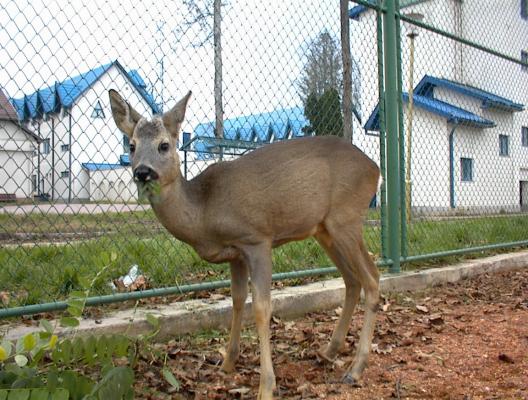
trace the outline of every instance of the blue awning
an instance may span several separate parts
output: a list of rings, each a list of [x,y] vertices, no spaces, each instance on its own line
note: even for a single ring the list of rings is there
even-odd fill
[[[125,167],[121,164],[100,163],[93,163],[87,162],[89,163],[82,163],[82,168],[83,168],[89,171],[96,171],[113,170],[123,168]]]
[[[482,108],[494,108],[506,111],[511,111],[515,112],[524,110],[524,105],[479,88],[442,78],[438,78],[430,75],[425,75],[416,87],[415,92],[416,94],[431,98],[434,96],[434,87],[441,87],[482,101]]]
[[[442,101],[419,95],[413,95],[413,99],[414,105],[432,113],[446,118],[449,123],[460,124],[477,127],[484,128],[494,127],[496,124],[492,121],[484,118],[469,111]],[[379,131],[379,105],[377,105],[364,126],[365,130],[370,131]],[[403,101],[407,103],[409,97],[407,93],[402,93]]]

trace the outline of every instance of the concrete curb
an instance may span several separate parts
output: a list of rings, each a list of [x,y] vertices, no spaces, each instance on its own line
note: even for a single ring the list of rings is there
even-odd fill
[[[162,339],[206,329],[229,328],[231,315],[231,298],[219,300],[194,300],[171,304],[155,308],[120,311],[97,323],[93,320],[83,320],[75,333],[84,335],[91,334],[101,335],[103,334],[127,332],[130,336],[148,332],[152,329],[147,322],[145,315],[150,313],[160,318],[161,328],[158,338]],[[528,250],[514,253],[504,254],[465,262],[449,266],[393,275],[382,276],[380,284],[382,293],[422,290],[426,288],[469,278],[484,273],[493,273],[509,271],[528,267]],[[339,278],[295,287],[290,287],[272,291],[273,314],[284,319],[296,318],[310,312],[333,309],[341,305],[344,297],[344,282]],[[13,339],[35,330],[35,328],[23,326],[10,329],[5,337]],[[244,324],[252,323],[251,301],[249,297],[245,307]],[[58,333],[68,333],[63,331]]]

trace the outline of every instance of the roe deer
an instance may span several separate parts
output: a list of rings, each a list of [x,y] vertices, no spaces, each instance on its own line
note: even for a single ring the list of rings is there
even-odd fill
[[[368,253],[362,237],[363,218],[377,189],[380,174],[378,166],[355,146],[337,137],[309,137],[269,144],[233,161],[215,163],[189,182],[182,177],[177,149],[178,137],[191,91],[168,112],[149,121],[132,108],[115,90],[109,92],[113,117],[118,128],[130,137],[130,152],[135,183],[146,191],[156,216],[173,236],[191,245],[203,259],[213,263],[230,262],[233,308],[230,337],[222,367],[225,372],[232,372],[238,357],[242,312],[248,290],[248,276],[251,282],[254,314],[259,338],[261,374],[258,399],[272,399],[275,382],[270,345],[272,248],[288,242],[314,236],[343,275],[346,291],[342,313],[328,345],[318,353],[325,359],[333,361],[344,342],[354,309],[360,297],[360,289],[364,288],[366,307],[364,322],[355,359],[342,378],[347,383],[356,384],[366,366],[374,329],[379,295],[379,272]],[[148,189],[155,180],[158,190]]]

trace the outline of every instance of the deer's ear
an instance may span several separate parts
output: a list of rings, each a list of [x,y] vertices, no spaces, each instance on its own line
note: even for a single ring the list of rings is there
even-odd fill
[[[181,100],[179,100],[173,108],[167,112],[162,115],[163,123],[165,127],[173,136],[177,137],[179,134],[180,126],[184,119],[187,105],[192,93],[190,90]]]
[[[135,127],[139,120],[143,117],[135,110],[121,97],[117,91],[111,89],[109,91],[109,95],[111,107],[113,118],[118,128],[130,138],[131,138]]]

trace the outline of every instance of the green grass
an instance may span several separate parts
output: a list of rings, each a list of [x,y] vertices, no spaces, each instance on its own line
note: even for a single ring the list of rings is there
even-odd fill
[[[0,248],[0,291],[8,292],[10,299],[9,306],[32,304],[64,299],[70,291],[79,287],[83,281],[92,280],[104,266],[110,265],[95,283],[93,295],[112,293],[109,284],[111,280],[127,273],[130,267],[136,263],[149,280],[152,287],[165,287],[228,278],[229,270],[227,265],[212,265],[202,261],[190,247],[176,240],[158,227],[151,212],[106,214],[92,219],[82,216],[31,216],[32,223],[54,226],[54,222],[62,221],[65,226],[105,230],[117,233],[83,241],[71,242],[66,245],[55,246],[47,245],[8,247]],[[528,235],[528,218],[520,216],[499,216],[495,217],[413,222],[408,231],[408,243],[409,255],[418,255],[491,244],[524,240]],[[306,241],[290,243],[273,251],[274,272],[284,272],[331,265],[323,251],[312,238]],[[376,256],[380,254],[380,226],[367,224],[364,235],[370,252]],[[28,221],[24,221],[21,226],[28,228]],[[142,224],[142,219],[153,224]],[[115,259],[111,260],[110,254],[116,255]],[[14,227],[14,221],[7,220]]]
[[[0,214],[0,235],[7,237],[11,235],[20,234],[45,235],[57,233],[76,233],[85,234],[103,232],[119,231],[121,233],[134,232],[146,226],[153,227],[160,227],[160,226],[152,210],[145,211],[123,212],[110,212],[98,214],[66,214],[32,213],[22,215]]]

